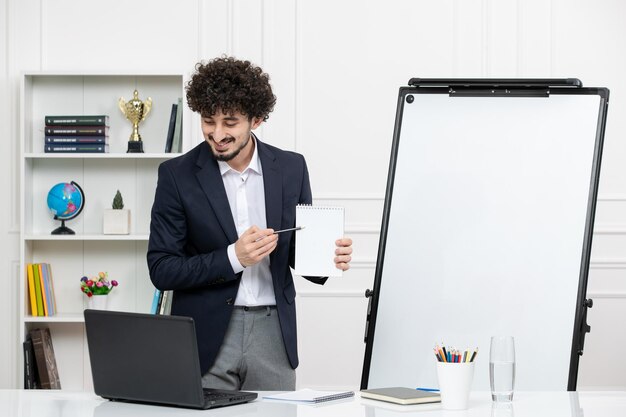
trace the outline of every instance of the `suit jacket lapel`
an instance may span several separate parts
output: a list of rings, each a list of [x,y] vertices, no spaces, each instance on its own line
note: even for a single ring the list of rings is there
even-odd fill
[[[208,144],[204,143],[202,147],[196,163],[200,169],[196,172],[196,176],[203,191],[206,195],[209,202],[223,230],[231,243],[237,242],[238,237],[232,214],[217,161],[213,157]]]
[[[266,217],[267,227],[276,230],[281,229],[282,205],[282,187],[283,189],[282,173],[275,156],[270,149],[257,138],[256,142],[258,147],[258,151],[261,162],[263,172],[264,192],[265,197]]]
[[[256,142],[258,147],[259,157],[261,162],[263,173],[264,190],[266,213],[266,219],[267,227],[276,230],[281,229],[282,207],[282,195],[283,187],[282,172],[277,161],[275,156],[271,150],[257,138]],[[279,262],[274,261],[279,251],[275,250],[270,255],[270,268],[275,290],[283,287],[281,283],[277,281],[282,275],[278,269]]]

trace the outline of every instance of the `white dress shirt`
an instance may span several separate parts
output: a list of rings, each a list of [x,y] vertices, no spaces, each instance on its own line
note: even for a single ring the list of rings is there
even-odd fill
[[[254,141],[254,150],[252,158],[247,168],[240,172],[232,168],[224,161],[218,161],[219,167],[234,221],[239,237],[254,224],[261,229],[266,228],[266,217],[263,176],[262,169],[254,136],[250,140]],[[243,272],[237,296],[235,300],[235,305],[246,306],[271,305],[276,304],[270,267],[269,255],[256,264],[245,268],[239,262],[235,252],[235,244],[231,244],[227,249],[230,263],[235,273]]]

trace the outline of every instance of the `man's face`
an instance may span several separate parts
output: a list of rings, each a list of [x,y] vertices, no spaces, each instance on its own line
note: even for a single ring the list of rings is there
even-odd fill
[[[238,112],[230,114],[225,114],[219,109],[213,116],[203,116],[201,125],[204,137],[210,146],[216,159],[224,161],[230,161],[234,159],[245,149],[251,145],[250,141],[251,131],[259,126],[262,120],[257,119],[250,119],[246,116]]]

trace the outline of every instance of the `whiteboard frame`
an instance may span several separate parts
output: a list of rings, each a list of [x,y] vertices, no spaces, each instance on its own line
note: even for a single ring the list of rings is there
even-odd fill
[[[447,94],[451,96],[492,97],[501,97],[505,100],[509,97],[564,95],[599,95],[600,105],[598,110],[596,134],[587,205],[587,213],[581,255],[575,317],[570,356],[570,362],[567,391],[576,391],[579,359],[583,352],[585,334],[591,330],[586,321],[587,309],[593,305],[592,300],[586,298],[590,257],[603,146],[610,91],[606,88],[588,87],[584,88],[579,80],[574,78],[566,79],[424,79],[414,78],[409,81],[409,86],[399,88],[396,114],[385,199],[379,243],[373,291],[367,290],[365,296],[370,298],[368,306],[364,341],[366,345],[361,382],[361,389],[368,388],[376,325],[386,246],[392,200],[404,106],[407,96],[425,94]]]

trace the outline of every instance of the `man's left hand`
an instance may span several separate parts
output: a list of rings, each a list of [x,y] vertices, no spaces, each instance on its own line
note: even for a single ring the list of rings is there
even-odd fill
[[[337,248],[335,251],[336,256],[334,260],[336,268],[346,271],[350,268],[349,264],[351,260],[352,248],[352,239],[348,238],[342,238],[335,241]]]

